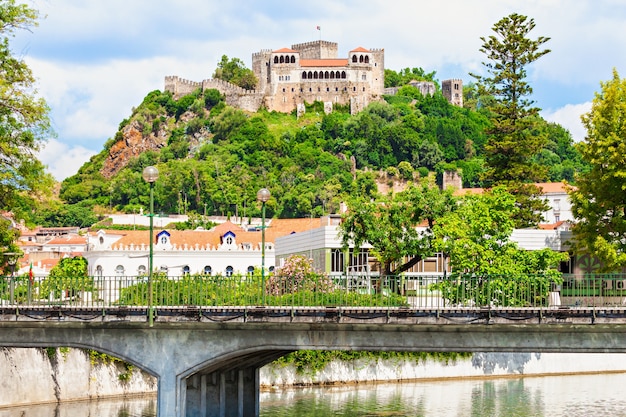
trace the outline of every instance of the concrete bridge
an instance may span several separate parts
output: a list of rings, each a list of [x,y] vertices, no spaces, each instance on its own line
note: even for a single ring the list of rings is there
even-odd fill
[[[430,309],[392,308],[263,307],[159,308],[159,314],[152,327],[146,322],[146,308],[114,308],[96,309],[51,307],[32,309],[0,309],[0,347],[46,347],[65,346],[94,349],[116,356],[158,377],[158,417],[202,416],[215,417],[255,417],[259,415],[259,368],[288,352],[301,349],[322,350],[499,352],[626,352],[626,308],[464,308]]]

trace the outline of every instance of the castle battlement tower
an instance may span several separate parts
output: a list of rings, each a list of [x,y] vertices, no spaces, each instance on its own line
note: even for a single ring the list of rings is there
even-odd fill
[[[442,81],[442,93],[447,100],[452,104],[463,108],[463,85],[461,79],[450,79]]]

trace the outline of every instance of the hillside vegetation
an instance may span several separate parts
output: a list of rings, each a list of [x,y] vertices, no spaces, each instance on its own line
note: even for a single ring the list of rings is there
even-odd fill
[[[148,207],[149,188],[140,174],[147,165],[156,165],[161,174],[155,186],[155,210],[159,212],[251,216],[259,216],[260,208],[256,200],[256,190],[267,186],[273,197],[267,204],[268,215],[285,218],[320,215],[335,212],[346,195],[375,196],[378,181],[388,182],[396,178],[410,181],[448,169],[458,169],[462,174],[464,187],[480,187],[484,163],[484,148],[490,120],[473,86],[466,87],[466,108],[451,106],[440,93],[424,97],[415,87],[404,85],[396,96],[387,96],[383,102],[372,103],[360,114],[350,115],[347,107],[337,107],[328,115],[324,114],[322,103],[310,103],[304,116],[263,111],[251,114],[227,105],[217,90],[196,91],[175,101],[169,92],[152,91],[127,119],[122,122],[116,135],[107,142],[103,150],[80,168],[79,172],[62,183],[60,197],[68,204],[86,211],[98,207],[125,212],[137,212]],[[540,120],[535,134],[548,135],[549,142],[535,161],[549,169],[545,181],[573,180],[574,173],[584,169],[569,133],[559,125]],[[43,210],[39,223],[51,222]]]

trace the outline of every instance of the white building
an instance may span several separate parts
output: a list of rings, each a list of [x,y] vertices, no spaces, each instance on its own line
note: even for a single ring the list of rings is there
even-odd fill
[[[225,222],[208,231],[204,230],[154,230],[153,261],[154,269],[163,272],[172,277],[190,274],[200,274],[229,276],[239,273],[243,274],[252,272],[262,264],[262,232],[260,227],[252,227],[248,229],[230,222]],[[91,236],[88,250],[82,255],[87,259],[90,275],[106,277],[119,276],[145,276],[148,270],[150,240],[148,231],[110,231],[100,230]],[[273,270],[275,264],[274,243],[277,236],[299,232],[318,224],[311,219],[268,219],[265,236],[265,264],[267,269]]]

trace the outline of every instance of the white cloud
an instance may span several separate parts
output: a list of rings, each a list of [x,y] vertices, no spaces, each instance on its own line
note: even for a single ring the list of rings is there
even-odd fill
[[[547,120],[559,124],[568,130],[569,130],[574,141],[577,142],[584,140],[586,134],[586,130],[581,121],[581,116],[591,110],[591,102],[587,102],[580,104],[568,104],[561,108],[552,111],[550,110],[542,112],[543,117]]]
[[[48,172],[52,174],[56,180],[60,181],[77,173],[78,169],[93,156],[96,152],[90,150],[80,146],[70,146],[55,139],[50,139],[39,153],[38,157],[41,162],[48,167]]]

